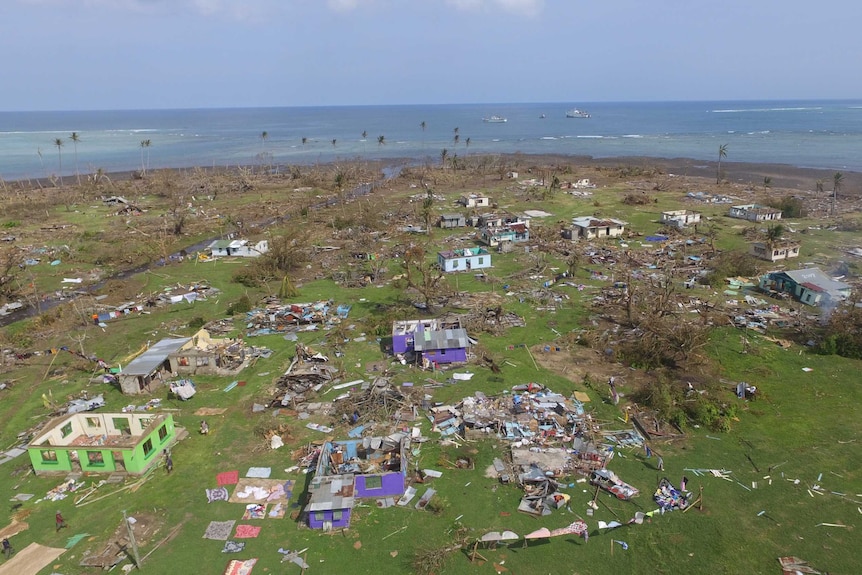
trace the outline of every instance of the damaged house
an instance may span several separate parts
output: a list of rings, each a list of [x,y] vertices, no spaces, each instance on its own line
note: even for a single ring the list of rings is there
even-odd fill
[[[233,375],[242,370],[246,357],[246,347],[242,340],[231,338],[212,338],[210,333],[205,329],[201,329],[185,344],[171,356],[175,358],[175,369],[179,374]]]
[[[671,210],[667,211],[662,211],[660,221],[663,224],[671,227],[682,228],[692,225],[697,225],[701,220],[701,213],[688,210]]]
[[[168,379],[178,372],[178,360],[176,352],[192,340],[192,338],[166,338],[153,345],[123,368],[118,377],[121,390],[124,394],[131,395],[150,393]]]
[[[423,320],[398,320],[394,322],[392,335],[393,339],[392,348],[394,354],[408,356],[422,362],[423,366],[467,361],[467,349],[470,345],[467,331],[460,327],[460,323],[442,325],[438,319],[425,319]]]
[[[143,474],[159,459],[159,455],[176,441],[177,432],[171,415],[166,413],[99,413],[87,412],[63,416],[49,421],[34,437],[26,448],[35,474],[67,473],[75,471],[94,473],[125,472],[131,474]]]
[[[466,220],[464,215],[455,213],[451,214],[442,214],[438,221],[438,225],[440,228],[447,229],[462,227],[466,226]]]
[[[781,210],[754,203],[752,204],[737,205],[730,207],[728,214],[731,218],[743,219],[749,221],[758,222],[780,220],[782,216]]]
[[[588,216],[572,218],[572,227],[563,230],[563,237],[570,240],[581,239],[591,240],[601,238],[622,236],[625,230],[626,222],[610,218],[601,219]]]
[[[393,498],[403,496],[406,486],[410,440],[406,434],[397,433],[384,437],[370,437],[326,442],[319,455],[315,475],[309,487],[310,500],[307,509],[307,521],[311,528],[327,530],[349,527],[352,508],[357,498]]]
[[[816,306],[827,307],[847,299],[851,293],[851,285],[831,278],[818,268],[809,268],[800,270],[771,272],[762,277],[759,284],[760,289],[768,293],[773,292],[786,293],[791,295],[797,300],[804,304]]]
[[[787,241],[781,241],[775,242],[753,242],[751,245],[750,253],[759,259],[774,262],[799,256],[801,244],[797,242]]]
[[[208,247],[211,252],[211,257],[258,257],[268,252],[268,240],[262,240],[252,245],[248,240],[234,239],[236,240],[217,240],[212,242]]]

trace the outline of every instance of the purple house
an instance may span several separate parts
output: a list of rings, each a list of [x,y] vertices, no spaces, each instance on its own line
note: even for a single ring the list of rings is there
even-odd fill
[[[444,364],[467,361],[467,349],[469,342],[466,329],[458,327],[441,326],[436,318],[425,320],[410,320],[394,321],[393,326],[393,354],[414,354],[417,360],[425,365],[438,364]]]
[[[405,434],[397,433],[389,436],[334,441],[325,443],[319,457],[315,475],[309,488],[311,496],[308,508],[308,523],[311,528],[327,530],[349,526],[351,511],[356,498],[400,497],[405,492],[410,438]]]

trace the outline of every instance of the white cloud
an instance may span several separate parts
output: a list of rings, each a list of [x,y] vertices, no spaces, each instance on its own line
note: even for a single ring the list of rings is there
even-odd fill
[[[538,15],[542,10],[544,6],[544,0],[445,0],[447,4],[454,6],[456,9],[472,11],[483,9],[493,10],[498,8],[511,13],[532,16]]]

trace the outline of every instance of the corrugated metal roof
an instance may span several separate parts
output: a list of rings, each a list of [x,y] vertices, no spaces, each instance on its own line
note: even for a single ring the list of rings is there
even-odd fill
[[[149,375],[153,371],[172,353],[178,350],[193,338],[166,338],[153,345],[141,355],[128,364],[121,372],[122,375],[143,376]]]
[[[417,332],[414,342],[414,349],[417,351],[422,351],[444,349],[455,349],[468,347],[468,340],[467,331],[463,328],[459,329],[452,329]]]
[[[808,268],[808,269],[785,271],[785,274],[799,284],[811,284],[818,287],[822,290],[831,293],[849,289],[851,286],[843,282],[837,281],[831,278],[818,268]]]

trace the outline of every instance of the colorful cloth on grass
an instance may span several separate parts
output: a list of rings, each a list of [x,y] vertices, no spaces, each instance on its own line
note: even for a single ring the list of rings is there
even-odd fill
[[[228,564],[224,572],[224,575],[249,575],[257,561],[257,558],[253,558],[245,561],[231,560]]]
[[[215,540],[227,540],[236,522],[234,519],[229,521],[213,521],[209,524],[203,537],[204,538]]]
[[[226,541],[222,550],[223,553],[235,553],[243,551],[245,546],[245,542],[237,542],[230,540]]]
[[[248,504],[244,513],[242,517],[243,520],[254,519],[264,519],[266,516],[266,504]]]
[[[226,485],[230,485],[237,484],[239,477],[239,473],[237,469],[233,471],[222,472],[217,474],[217,485],[220,487]]]
[[[261,526],[255,526],[242,524],[237,526],[235,536],[235,538],[241,539],[242,538],[256,538],[259,534],[261,530]]]
[[[275,518],[279,519],[284,517],[286,511],[285,506],[281,503],[276,503],[266,514],[268,518]]]
[[[206,494],[208,503],[215,501],[227,501],[229,498],[229,494],[228,490],[224,487],[219,487],[215,489],[206,489]]]
[[[70,549],[84,538],[90,535],[89,533],[81,533],[72,536],[68,538],[65,547],[66,549]]]

